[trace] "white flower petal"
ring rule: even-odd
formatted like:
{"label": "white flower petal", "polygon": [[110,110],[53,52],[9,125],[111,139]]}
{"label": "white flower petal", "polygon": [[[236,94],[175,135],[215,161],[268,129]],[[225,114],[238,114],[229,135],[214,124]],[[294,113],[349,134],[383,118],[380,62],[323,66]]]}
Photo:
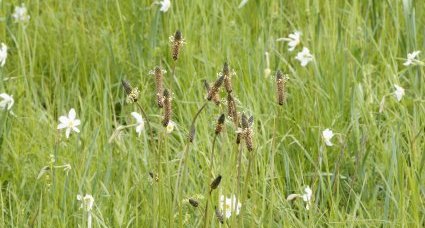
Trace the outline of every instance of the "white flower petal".
{"label": "white flower petal", "polygon": [[326,145],[329,146],[333,146],[332,142],[330,141],[333,137],[334,135],[333,131],[328,128],[326,129],[322,132],[322,136],[324,140]]}
{"label": "white flower petal", "polygon": [[160,2],[161,6],[160,11],[165,12],[167,12],[170,7],[171,7],[171,3],[170,0],[162,0],[164,1]]}
{"label": "white flower petal", "polygon": [[71,128],[76,132],[79,133],[81,131],[76,127]]}
{"label": "white flower petal", "polygon": [[57,129],[62,129],[67,127],[67,124],[65,123],[60,123],[57,127]]}
{"label": "white flower petal", "polygon": [[299,60],[301,64],[301,66],[305,67],[309,62],[313,60],[313,56],[310,52],[308,48],[304,47],[302,51],[298,53],[295,59]]}
{"label": "white flower petal", "polygon": [[68,117],[64,116],[60,116],[59,119],[60,122],[66,124],[68,124],[69,120]]}
{"label": "white flower petal", "polygon": [[8,47],[3,43],[1,43],[0,54],[0,66],[3,67],[5,65],[7,57],[7,51]]}
{"label": "white flower petal", "polygon": [[66,138],[69,138],[69,136],[71,132],[71,128],[67,128],[66,131]]}
{"label": "white flower petal", "polygon": [[143,129],[143,126],[141,125],[137,125],[135,131],[136,129],[136,134],[137,132],[139,137]]}
{"label": "white flower petal", "polygon": [[402,64],[405,66],[408,66],[412,64],[412,61],[410,60],[408,60]]}
{"label": "white flower petal", "polygon": [[70,108],[72,109],[70,110],[68,116],[69,120],[74,120],[76,116],[76,113],[74,108]]}
{"label": "white flower petal", "polygon": [[395,90],[394,95],[397,101],[401,101],[402,97],[404,96],[405,92],[404,88],[403,88],[400,86],[396,84],[393,86],[396,88],[396,92]]}
{"label": "white flower petal", "polygon": [[166,131],[169,135],[169,133],[173,132],[174,129],[176,124],[172,121],[169,121],[169,122],[166,128]]}
{"label": "white flower petal", "polygon": [[333,146],[333,143],[331,141],[327,140],[325,140],[325,144],[328,146]]}
{"label": "white flower petal", "polygon": [[79,126],[81,123],[82,122],[78,119],[77,119],[73,121],[73,125],[75,126]]}
{"label": "white flower petal", "polygon": [[144,122],[143,118],[140,114],[136,112],[132,112],[131,115],[136,119],[137,123],[139,123]]}
{"label": "white flower petal", "polygon": [[289,195],[288,195],[286,200],[289,201],[291,201],[299,197],[301,197],[301,195],[299,194],[291,194]]}

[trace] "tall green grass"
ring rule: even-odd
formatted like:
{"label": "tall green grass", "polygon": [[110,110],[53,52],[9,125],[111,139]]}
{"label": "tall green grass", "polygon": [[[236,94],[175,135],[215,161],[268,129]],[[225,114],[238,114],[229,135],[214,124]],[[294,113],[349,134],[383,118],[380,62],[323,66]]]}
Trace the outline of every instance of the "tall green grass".
{"label": "tall green grass", "polygon": [[[214,214],[214,206],[218,206],[219,195],[237,195],[242,205],[240,214],[231,216],[227,224],[240,227],[389,226],[422,227],[425,223],[425,172],[424,101],[424,66],[402,66],[407,54],[415,50],[425,51],[425,2],[407,0],[379,1],[277,0],[263,1],[251,0],[242,8],[238,10],[239,1],[216,1],[186,0],[172,1],[170,11],[163,13],[150,1],[77,1],[25,1],[31,20],[26,24],[15,23],[11,15],[20,1],[0,1],[0,40],[9,46],[7,63],[0,71],[0,91],[15,95],[14,115],[6,112],[0,112],[0,227],[67,227],[86,226],[87,217],[76,198],[77,194],[92,194],[96,202],[92,212],[94,227],[129,227],[202,226],[206,194],[212,176],[223,175],[220,185],[211,195],[209,220],[211,225],[220,226]],[[232,85],[239,110],[254,116],[254,150],[251,154],[243,147],[241,161],[241,193],[237,194],[237,177],[238,148],[235,142],[236,129],[228,119],[226,127],[216,140],[214,168],[210,174],[210,158],[216,120],[220,114],[227,112],[226,106],[217,107],[211,102],[196,121],[196,138],[187,151],[186,166],[180,196],[175,205],[175,182],[178,177],[178,166],[187,142],[187,136],[193,116],[206,100],[202,80],[213,82],[226,60],[236,72]],[[112,144],[107,141],[118,126],[135,123],[130,113],[138,110],[136,106],[125,103],[125,94],[121,86],[121,79],[127,79],[142,92],[138,100],[147,113],[156,135],[153,140],[145,130],[139,138],[133,128],[125,129]],[[164,79],[165,85],[173,94],[173,120],[178,125],[173,133],[166,134],[161,124],[162,114],[156,105],[154,78],[147,73],[159,64],[168,71]],[[70,108],[75,108],[82,122],[80,134],[72,133],[69,139],[56,130],[59,116],[67,114]],[[173,76],[171,72],[173,66],[168,39],[179,28],[187,43],[182,50]],[[274,74],[279,69],[288,74],[287,99],[284,106],[279,106],[276,100]],[[301,44],[294,52],[288,52],[286,43],[274,41],[296,30],[302,31]],[[312,206],[308,211],[301,199],[289,202],[285,199],[289,194],[302,193],[307,185],[313,190]],[[309,47],[316,60],[304,68],[293,58],[303,46]],[[71,164],[72,168],[68,175],[61,169],[55,169],[37,180],[40,170],[49,163],[51,154],[55,156],[55,165]],[[336,134],[333,147],[326,147],[320,135],[325,128],[331,128]],[[394,83],[406,88],[406,96],[398,103],[393,96]],[[264,77],[266,51],[270,53],[272,76]],[[197,209],[189,205],[187,198],[197,198],[201,204]],[[158,183],[150,178],[149,172],[160,174]],[[379,112],[381,102],[384,97],[383,111]],[[252,162],[248,171],[249,158]]]}

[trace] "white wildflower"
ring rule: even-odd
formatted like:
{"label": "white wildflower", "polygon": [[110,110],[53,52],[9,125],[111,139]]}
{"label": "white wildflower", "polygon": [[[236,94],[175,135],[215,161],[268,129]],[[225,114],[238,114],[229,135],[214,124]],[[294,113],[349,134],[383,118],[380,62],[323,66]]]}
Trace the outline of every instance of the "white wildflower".
{"label": "white wildflower", "polygon": [[77,200],[82,202],[81,203],[80,209],[83,208],[87,213],[88,211],[87,218],[87,227],[90,228],[92,227],[92,213],[91,213],[94,203],[94,199],[91,194],[86,194],[83,198],[83,196],[78,194],[77,196]]}
{"label": "white wildflower", "polygon": [[30,17],[27,12],[27,7],[26,9],[25,4],[22,3],[21,6],[16,6],[15,9],[14,14],[13,12],[12,16],[15,20],[15,22],[28,22],[30,19]]}
{"label": "white wildflower", "polygon": [[135,118],[137,123],[136,124],[136,134],[137,132],[139,137],[141,133],[144,129],[144,120],[142,116],[138,113],[136,112],[132,112],[131,115]]}
{"label": "white wildflower", "polygon": [[295,59],[299,60],[301,64],[301,66],[305,67],[309,62],[313,60],[313,56],[310,52],[308,48],[304,47],[302,51],[298,53]]}
{"label": "white wildflower", "polygon": [[288,42],[288,49],[289,51],[293,51],[300,43],[301,32],[297,31],[293,32],[295,33],[289,34],[287,38],[280,38],[275,41],[284,41]]}
{"label": "white wildflower", "polygon": [[219,206],[220,210],[225,214],[226,218],[228,218],[232,215],[233,211],[237,216],[239,214],[241,206],[242,206],[241,203],[236,201],[236,196],[234,195],[231,196],[231,198],[228,198],[223,195],[220,196]]}
{"label": "white wildflower", "polygon": [[160,11],[164,12],[164,13],[168,11],[168,10],[171,6],[171,4],[170,0],[164,0],[158,3],[161,5]]}
{"label": "white wildflower", "polygon": [[334,136],[333,131],[327,128],[328,129],[325,129],[322,133],[322,135],[326,145],[329,146],[333,146],[333,143],[330,141],[333,137]]}
{"label": "white wildflower", "polygon": [[82,208],[88,212],[91,211],[94,203],[94,199],[91,194],[87,194],[83,197],[82,195],[78,194],[77,196],[77,200],[82,202],[81,203],[80,209]]}
{"label": "white wildflower", "polygon": [[403,63],[403,65],[407,66],[415,64],[420,60],[418,60],[415,58],[419,55],[420,51],[413,51],[412,53],[408,53],[407,55],[407,59],[406,62]]}
{"label": "white wildflower", "polygon": [[7,57],[7,53],[8,47],[5,45],[7,44],[1,43],[0,54],[0,66],[3,67],[5,65]]}
{"label": "white wildflower", "polygon": [[306,202],[306,210],[309,210],[311,205],[312,191],[309,186],[307,186],[304,191],[306,192],[302,195],[302,197],[304,202]]}
{"label": "white wildflower", "polygon": [[394,95],[398,102],[400,102],[405,93],[404,87],[403,89],[401,86],[400,86],[396,84],[394,86],[396,89],[394,93]]}
{"label": "white wildflower", "polygon": [[167,125],[166,127],[166,131],[168,134],[172,132],[173,132],[174,129],[176,125],[175,122],[174,122],[170,120]]}
{"label": "white wildflower", "polygon": [[58,126],[57,125],[57,129],[62,129],[66,128],[66,136],[68,139],[71,132],[71,130],[72,130],[78,133],[81,131],[76,127],[81,123],[79,119],[76,119],[76,113],[74,109],[72,107],[70,111],[69,110],[68,116],[60,116],[59,119],[60,122]]}
{"label": "white wildflower", "polygon": [[0,96],[0,97],[2,100],[0,102],[0,109],[5,110],[10,110],[12,107],[14,103],[14,100],[12,95],[9,95],[5,93],[1,93]]}

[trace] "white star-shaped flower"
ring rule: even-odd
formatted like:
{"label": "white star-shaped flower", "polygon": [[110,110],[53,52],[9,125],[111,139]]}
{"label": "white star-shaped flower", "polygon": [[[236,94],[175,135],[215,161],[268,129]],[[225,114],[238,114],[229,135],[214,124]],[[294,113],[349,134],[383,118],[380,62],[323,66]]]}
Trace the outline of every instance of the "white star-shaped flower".
{"label": "white star-shaped flower", "polygon": [[15,22],[28,22],[30,19],[30,17],[27,12],[27,7],[26,9],[25,4],[22,3],[21,6],[16,6],[15,9],[14,14],[13,12],[12,16],[15,20]]}
{"label": "white star-shaped flower", "polygon": [[301,66],[305,67],[307,64],[313,60],[313,56],[310,52],[308,48],[304,47],[301,52],[299,52],[295,58],[296,59],[300,61],[301,65]]}
{"label": "white star-shaped flower", "polygon": [[230,217],[234,211],[237,216],[239,214],[241,206],[242,206],[241,203],[236,201],[236,196],[234,195],[231,196],[231,198],[228,198],[223,195],[220,196],[219,206],[221,211],[225,214],[226,218],[230,218]]}
{"label": "white star-shaped flower", "polygon": [[407,59],[406,62],[403,63],[403,65],[407,66],[415,64],[418,60],[415,58],[419,55],[420,51],[413,51],[412,53],[408,53],[407,55]]}
{"label": "white star-shaped flower", "polygon": [[58,126],[57,125],[57,129],[62,129],[66,128],[66,136],[68,139],[71,132],[71,130],[72,130],[78,133],[81,131],[76,127],[80,125],[80,123],[81,123],[79,119],[76,119],[76,113],[74,109],[72,107],[68,114],[68,116],[60,116],[59,119],[60,122]]}
{"label": "white star-shaped flower", "polygon": [[137,123],[136,124],[136,134],[137,132],[139,137],[141,133],[144,129],[144,120],[142,116],[138,113],[136,112],[132,112],[131,115],[135,118]]}
{"label": "white star-shaped flower", "polygon": [[171,6],[171,4],[170,0],[164,0],[158,3],[161,5],[160,10],[160,11],[164,12],[164,13],[168,11],[168,10]]}
{"label": "white star-shaped flower", "polygon": [[330,140],[332,139],[334,135],[332,130],[328,129],[325,129],[322,133],[322,135],[326,145],[329,146],[333,146],[333,144]]}
{"label": "white star-shaped flower", "polygon": [[401,101],[402,97],[404,96],[405,92],[404,88],[403,88],[400,86],[396,84],[394,86],[396,89],[394,93],[394,95],[395,97],[398,102]]}
{"label": "white star-shaped flower", "polygon": [[288,42],[288,49],[289,51],[293,51],[300,43],[301,32],[297,31],[293,32],[295,33],[289,34],[287,38],[280,38],[275,41],[284,41]]}
{"label": "white star-shaped flower", "polygon": [[92,195],[88,194],[87,194],[83,197],[82,195],[78,194],[77,196],[77,200],[82,202],[80,208],[85,208],[83,209],[89,212],[91,211],[94,204],[94,199]]}
{"label": "white star-shaped flower", "polygon": [[7,53],[8,47],[3,43],[1,43],[0,54],[0,66],[3,67],[5,65],[7,57]]}
{"label": "white star-shaped flower", "polygon": [[305,192],[302,196],[304,202],[306,202],[306,210],[309,210],[310,208],[311,201],[312,195],[312,191],[309,186],[307,186],[304,191]]}
{"label": "white star-shaped flower", "polygon": [[14,103],[14,100],[12,95],[9,95],[5,93],[1,93],[0,95],[0,99],[1,97],[2,99],[0,102],[0,109],[5,110],[10,110],[12,107]]}

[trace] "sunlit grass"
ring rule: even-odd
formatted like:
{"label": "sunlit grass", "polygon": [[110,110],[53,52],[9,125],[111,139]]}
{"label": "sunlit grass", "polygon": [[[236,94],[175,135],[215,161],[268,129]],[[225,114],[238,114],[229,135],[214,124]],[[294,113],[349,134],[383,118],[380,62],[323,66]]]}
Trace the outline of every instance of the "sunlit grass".
{"label": "sunlit grass", "polygon": [[[220,194],[229,198],[235,195],[241,204],[240,214],[233,213],[223,226],[239,227],[390,226],[422,227],[425,223],[425,188],[424,86],[425,2],[408,0],[378,1],[279,0],[263,1],[249,0],[245,6],[238,8],[240,1],[215,1],[187,0],[171,1],[171,8],[165,13],[159,11],[160,6],[150,1],[123,0],[119,1],[26,1],[30,21],[16,23],[12,15],[21,1],[0,1],[0,42],[8,45],[8,56],[5,66],[0,68],[0,93],[12,94],[15,102],[10,112],[0,112],[0,225],[7,227],[69,227],[86,226],[88,217],[77,196],[90,194],[95,198],[92,213],[93,227],[130,227],[203,226],[205,205],[209,197],[208,221],[214,226],[219,226],[214,207],[219,205]],[[237,127],[227,116],[227,94],[223,87],[219,93],[223,101],[220,107],[210,101],[194,123],[196,134],[192,143],[187,139],[195,113],[205,104],[207,95],[202,80],[214,84],[226,61],[235,72],[232,81],[237,110],[253,117],[253,151],[249,153],[243,140],[238,147],[236,140]],[[172,96],[172,120],[177,124],[173,132],[167,133],[163,125],[163,110],[158,108],[155,76],[148,73],[157,66],[165,69],[164,86]],[[140,91],[138,102],[148,117],[154,134],[146,126],[139,138],[134,127],[124,127],[137,123],[130,113],[141,111],[137,105],[125,103],[127,96],[120,83],[124,78]],[[81,120],[80,133],[72,132],[68,140],[64,131],[57,130],[59,116],[67,114],[71,108],[75,109],[77,118]],[[181,31],[186,43],[180,50],[178,60],[173,61],[169,38],[177,31]],[[285,103],[278,105],[275,76],[278,69],[289,77],[285,83]],[[292,52],[288,50],[288,42],[275,41],[296,31],[301,31],[300,43]],[[295,57],[305,46],[315,58],[303,68]],[[216,120],[223,112],[227,119],[223,131],[215,138]],[[408,53],[420,50],[417,64],[404,67]],[[332,146],[327,146],[321,134],[327,127],[333,131]],[[313,191],[309,211],[302,197],[308,185]],[[208,195],[210,184],[219,175],[223,176],[219,186]],[[400,101],[395,98],[396,84],[406,90]],[[199,202],[198,208],[188,204],[189,197]],[[293,201],[286,200],[290,194],[299,194]],[[38,179],[40,172],[47,165],[48,170]],[[214,162],[209,160],[214,146]],[[65,170],[69,163],[72,170]]]}

